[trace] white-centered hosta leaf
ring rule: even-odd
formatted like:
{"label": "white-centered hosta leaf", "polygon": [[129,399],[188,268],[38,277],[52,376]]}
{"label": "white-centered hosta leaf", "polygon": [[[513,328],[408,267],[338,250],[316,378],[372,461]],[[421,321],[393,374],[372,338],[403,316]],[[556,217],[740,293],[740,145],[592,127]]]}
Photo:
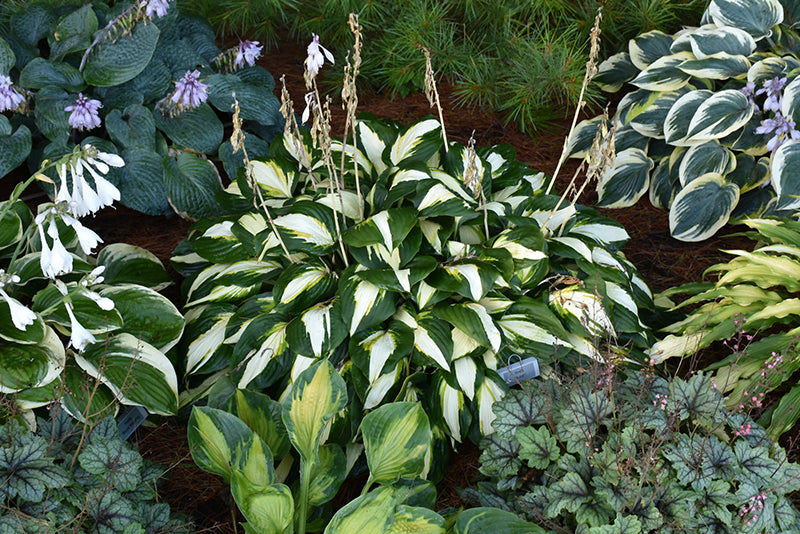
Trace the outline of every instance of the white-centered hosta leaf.
{"label": "white-centered hosta leaf", "polygon": [[417,326],[414,329],[414,349],[429,359],[441,368],[449,371],[453,351],[451,329],[445,322],[431,315],[430,312],[424,312],[419,314],[415,322]]}
{"label": "white-centered hosta leaf", "polygon": [[402,376],[403,364],[399,361],[392,370],[377,377],[371,381],[364,402],[364,410],[369,410],[379,405],[384,399],[391,388],[399,381]]}
{"label": "white-centered hosta leaf", "polygon": [[201,271],[193,282],[187,294],[185,307],[190,307],[207,302],[214,302],[235,301],[253,294],[259,289],[266,278],[281,268],[280,263],[273,261],[263,261],[249,260],[234,263],[214,264]]}
{"label": "white-centered hosta leaf", "polygon": [[439,122],[433,119],[427,119],[413,124],[402,133],[390,148],[389,157],[392,164],[397,165],[402,162],[411,159],[420,159],[425,161],[434,153],[441,141],[440,126]]}
{"label": "white-centered hosta leaf", "polygon": [[239,346],[252,348],[246,358],[246,365],[237,387],[243,389],[265,369],[271,360],[280,356],[288,350],[288,343],[286,337],[286,330],[288,323],[282,320],[283,316],[272,318],[268,315],[261,319],[255,319],[252,326],[248,325],[248,330],[253,330],[251,335],[247,330],[234,349],[234,355],[238,352]]}
{"label": "white-centered hosta leaf", "polygon": [[334,244],[334,239],[324,222],[309,215],[298,213],[293,213],[275,218],[274,222],[277,227],[282,228],[288,233],[295,237],[312,245],[319,247],[327,247]]}
{"label": "white-centered hosta leaf", "polygon": [[455,360],[453,364],[454,368],[454,372],[460,388],[464,393],[468,399],[473,400],[475,393],[475,384],[477,376],[477,366],[472,358],[468,357],[464,357]]}
{"label": "white-centered hosta leaf", "polygon": [[446,321],[467,334],[480,344],[496,352],[499,351],[502,340],[500,331],[486,309],[480,304],[476,302],[448,303],[439,304],[434,310],[437,315]]}
{"label": "white-centered hosta leaf", "polygon": [[187,350],[186,363],[186,374],[191,374],[202,367],[211,357],[214,353],[223,343],[226,337],[226,330],[228,322],[233,315],[232,311],[218,315],[214,318],[212,326],[191,342]]}
{"label": "white-centered hosta leaf", "polygon": [[739,187],[735,184],[725,180],[721,175],[714,173],[708,173],[691,181],[676,195],[669,213],[670,232],[674,238],[684,241],[699,241],[709,238],[718,230],[727,223],[731,213],[738,203],[739,197]]}
{"label": "white-centered hosta leaf", "polygon": [[478,409],[479,426],[481,434],[485,436],[493,433],[495,429],[491,426],[497,416],[492,409],[495,402],[502,400],[508,390],[507,385],[503,382],[492,378],[488,376],[484,376],[484,378],[476,393],[476,398]]}
{"label": "white-centered hosta leaf", "polygon": [[356,274],[342,282],[340,290],[342,317],[346,324],[351,335],[362,329],[370,327],[380,323],[391,316],[395,310],[395,297],[396,293],[377,286],[368,281],[363,279]]}
{"label": "white-centered hosta leaf", "polygon": [[279,163],[271,159],[266,161],[254,161],[250,162],[253,178],[265,196],[275,198],[292,198],[298,175],[296,169],[284,169]]}
{"label": "white-centered hosta leaf", "polygon": [[549,300],[562,314],[568,314],[577,318],[590,335],[602,336],[615,333],[614,325],[607,314],[600,298],[596,294],[590,293],[576,286],[569,286],[550,293]]}

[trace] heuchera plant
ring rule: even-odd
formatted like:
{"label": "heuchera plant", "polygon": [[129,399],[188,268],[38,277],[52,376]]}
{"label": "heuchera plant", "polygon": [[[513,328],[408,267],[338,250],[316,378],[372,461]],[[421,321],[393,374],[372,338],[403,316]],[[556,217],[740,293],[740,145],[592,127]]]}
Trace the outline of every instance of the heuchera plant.
{"label": "heuchera plant", "polygon": [[89,143],[109,153],[119,154],[128,164],[106,176],[122,192],[121,204],[154,216],[174,212],[192,219],[221,212],[214,195],[222,189],[218,166],[232,177],[243,164],[241,156],[234,156],[228,143],[223,142],[236,99],[251,156],[267,156],[269,142],[282,126],[272,75],[254,64],[263,49],[258,42],[244,41],[222,52],[216,45],[214,32],[205,22],[178,13],[167,0],[139,0],[108,5],[98,1],[75,9],[28,3],[12,14],[6,31],[0,33],[0,112],[10,112],[10,119],[0,121],[0,176],[4,176],[26,160],[33,171],[43,159],[55,160],[71,152],[76,144]]}
{"label": "heuchera plant", "polygon": [[585,373],[571,381],[530,381],[520,390],[514,390],[494,406],[496,433],[482,441],[481,472],[490,478],[465,495],[484,503],[511,510],[553,532],[580,532],[588,534],[670,532],[717,532],[722,533],[797,532],[800,527],[800,514],[787,495],[800,487],[800,465],[788,462],[784,450],[769,440],[764,430],[744,414],[726,411],[723,398],[707,374],[697,373],[688,379],[665,380],[644,369],[624,378],[617,373]]}
{"label": "heuchera plant", "polygon": [[[654,30],[630,40],[629,51],[616,54],[600,65],[596,80],[605,91],[619,91],[627,82],[636,88],[621,98],[614,118],[616,161],[597,184],[598,206],[618,208],[632,205],[647,193],[652,205],[669,210],[670,233],[677,239],[696,242],[710,237],[729,221],[746,215],[790,213],[799,207],[800,183],[795,170],[800,159],[800,134],[796,126],[800,116],[797,48],[800,40],[790,21],[797,21],[797,3],[774,0],[711,0],[700,27],[687,28],[671,36]],[[582,122],[570,139],[569,153],[573,157],[584,157],[601,121],[599,117]]]}

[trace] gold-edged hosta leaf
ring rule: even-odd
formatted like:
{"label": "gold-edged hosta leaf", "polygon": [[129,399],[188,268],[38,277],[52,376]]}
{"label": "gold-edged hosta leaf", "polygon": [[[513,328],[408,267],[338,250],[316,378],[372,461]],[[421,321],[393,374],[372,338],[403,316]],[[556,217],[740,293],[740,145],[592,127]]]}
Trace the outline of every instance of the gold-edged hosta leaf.
{"label": "gold-edged hosta leaf", "polygon": [[603,61],[598,67],[598,71],[592,81],[597,83],[602,91],[614,93],[620,90],[625,83],[631,80],[638,74],[639,70],[633,63],[628,52],[620,52]]}
{"label": "gold-edged hosta leaf", "polygon": [[651,91],[642,89],[638,89],[625,94],[618,105],[618,120],[621,125],[628,125],[630,121],[647,108],[659,97],[660,93],[655,91]]}
{"label": "gold-edged hosta leaf", "polygon": [[680,182],[684,187],[691,182],[701,176],[710,173],[714,173],[724,176],[733,170],[736,165],[736,160],[732,151],[721,145],[716,140],[712,140],[699,145],[691,146],[682,159],[679,168],[679,176]]}
{"label": "gold-edged hosta leaf", "polygon": [[206,471],[223,477],[229,484],[232,477],[232,464],[235,460],[237,453],[242,450],[253,434],[247,425],[234,415],[222,410],[204,406],[194,406],[190,416],[187,431],[187,437],[193,459],[200,468]]}
{"label": "gold-edged hosta leaf", "polygon": [[274,218],[274,222],[289,252],[303,252],[315,255],[325,254],[335,243],[335,227],[332,216],[332,211],[319,203],[304,200],[296,202],[289,208],[290,213]]}
{"label": "gold-edged hosta leaf", "polygon": [[381,484],[392,484],[400,478],[413,478],[422,474],[426,455],[432,439],[432,434],[428,418],[420,403],[404,402],[396,402],[383,405],[364,416],[361,427],[367,462],[370,469],[370,478],[373,482]]}
{"label": "gold-edged hosta leaf", "polygon": [[479,343],[495,352],[499,352],[502,339],[500,331],[486,309],[480,304],[474,302],[448,303],[438,304],[433,312],[438,316],[467,334]]}
{"label": "gold-edged hosta leaf", "polygon": [[317,463],[317,452],[325,424],[347,405],[347,390],[345,382],[327,359],[322,359],[301,373],[292,386],[288,397],[284,402],[282,416],[289,438],[304,462]]}
{"label": "gold-edged hosta leaf", "polygon": [[692,91],[684,95],[674,103],[667,115],[664,124],[665,141],[670,145],[679,146],[689,146],[700,143],[689,139],[688,133],[689,126],[699,107],[708,99],[715,94],[711,90],[699,89],[701,90]]}
{"label": "gold-edged hosta leaf", "polygon": [[772,158],[772,179],[771,184],[780,199],[784,199],[788,208],[800,206],[800,173],[796,172],[800,163],[800,141],[791,140],[779,146],[775,151]]}
{"label": "gold-edged hosta leaf", "polygon": [[299,354],[310,357],[320,357],[327,354],[338,346],[347,337],[348,329],[342,319],[340,307],[337,300],[321,303],[311,307],[290,322],[287,328],[287,338],[290,348]]}
{"label": "gold-edged hosta leaf", "polygon": [[291,445],[281,418],[281,404],[262,393],[241,389],[237,389],[235,396],[236,415],[267,444],[273,458],[280,459],[290,452]]}
{"label": "gold-edged hosta leaf", "polygon": [[370,383],[374,382],[382,374],[388,371],[387,365],[393,365],[410,354],[414,345],[414,338],[413,331],[406,325],[397,321],[392,321],[386,329],[366,330],[355,334],[351,337],[349,345],[351,359],[354,363],[367,377]]}
{"label": "gold-edged hosta leaf", "polygon": [[287,337],[288,316],[277,313],[270,313],[256,317],[248,323],[235,345],[233,351],[233,360],[245,363],[244,371],[238,383],[239,388],[246,388],[250,382],[263,372],[272,361],[285,355],[289,349]]}
{"label": "gold-edged hosta leaf", "polygon": [[353,500],[337,511],[325,529],[324,534],[378,533],[384,533],[390,526],[393,520],[396,501],[393,487],[380,486],[370,492]]}
{"label": "gold-edged hosta leaf", "polygon": [[564,316],[571,316],[576,317],[588,334],[596,336],[614,335],[615,328],[604,307],[601,298],[597,295],[584,290],[576,285],[559,289],[550,293],[549,302]]}
{"label": "gold-edged hosta leaf", "polygon": [[680,65],[685,61],[694,59],[693,54],[686,52],[678,52],[680,53],[668,55],[661,57],[654,61],[639,73],[630,83],[635,86],[645,90],[661,92],[675,91],[687,85],[692,76],[680,69]]}
{"label": "gold-edged hosta leaf", "polygon": [[782,22],[784,17],[784,9],[779,0],[712,0],[708,7],[708,13],[711,19],[718,26],[738,28],[748,32],[756,41],[771,34],[772,27]]}
{"label": "gold-edged hosta leaf", "polygon": [[720,53],[730,55],[749,56],[756,48],[756,43],[752,36],[744,30],[731,26],[707,26],[693,31],[687,35],[695,58],[700,59]]}
{"label": "gold-edged hosta leaf", "polygon": [[7,394],[17,392],[24,389],[41,387],[53,382],[64,369],[66,361],[66,351],[56,332],[48,326],[43,325],[43,334],[38,342],[23,345],[10,341],[0,339],[0,393]]}
{"label": "gold-edged hosta leaf", "polygon": [[443,517],[432,510],[424,507],[414,506],[398,505],[394,515],[392,523],[388,530],[384,531],[384,534],[400,534],[412,532],[419,534],[445,534],[445,520]]}
{"label": "gold-edged hosta leaf", "polygon": [[694,77],[717,80],[726,80],[743,76],[746,74],[751,66],[750,61],[744,55],[733,55],[723,52],[718,52],[699,59],[685,61],[678,67],[684,72]]}
{"label": "gold-edged hosta leaf", "polygon": [[727,223],[731,213],[738,203],[739,195],[739,186],[726,180],[718,173],[708,173],[697,178],[688,183],[678,194],[675,198],[669,213],[670,232],[674,238],[684,241],[701,241],[710,237],[718,230]]}
{"label": "gold-edged hosta leaf", "polygon": [[291,490],[283,484],[272,484],[268,486],[261,486],[253,484],[239,471],[234,471],[231,480],[231,492],[238,507],[247,521],[248,526],[246,531],[264,533],[278,533],[291,532],[294,519],[295,506]]}
{"label": "gold-edged hosta leaf", "polygon": [[392,165],[397,166],[411,162],[426,162],[438,151],[442,144],[441,127],[438,121],[433,119],[427,119],[414,123],[401,132],[389,150],[389,159]]}
{"label": "gold-edged hosta leaf", "polygon": [[291,312],[303,309],[320,302],[328,300],[335,292],[338,280],[335,274],[331,272],[329,268],[320,262],[313,262],[307,263],[296,263],[289,266],[283,271],[275,282],[273,288],[273,297],[275,301],[276,308],[284,312]]}
{"label": "gold-edged hosta leaf", "polygon": [[185,307],[190,307],[209,302],[235,302],[257,293],[264,282],[268,280],[282,268],[281,264],[275,261],[265,261],[249,260],[240,262],[221,264],[214,264],[201,271],[191,285],[187,294]]}
{"label": "gold-edged hosta leaf", "polygon": [[629,148],[617,154],[613,167],[607,170],[598,184],[597,189],[599,199],[597,205],[601,207],[612,208],[619,208],[632,206],[648,191],[650,170],[654,167],[654,163],[643,150],[636,148]]}
{"label": "gold-edged hosta leaf", "polygon": [[393,250],[400,245],[417,222],[419,215],[416,209],[405,207],[407,208],[393,208],[379,212],[349,229],[343,236],[344,242],[350,246],[361,247],[372,245],[381,244],[388,250]]}
{"label": "gold-edged hosta leaf", "polygon": [[296,166],[283,165],[280,161],[274,159],[270,159],[265,161],[252,161],[250,164],[252,171],[252,176],[265,198],[291,199],[294,195],[294,191],[297,184],[299,174],[297,170]]}
{"label": "gold-edged hosta leaf", "polygon": [[360,278],[357,272],[342,281],[339,293],[340,297],[342,318],[348,328],[350,336],[361,330],[375,326],[393,315],[396,309],[396,293],[388,291]]}
{"label": "gold-edged hosta leaf", "polygon": [[749,121],[754,112],[755,107],[741,91],[733,89],[718,91],[700,104],[691,120],[687,134],[688,140],[693,142],[698,141],[702,142],[721,138],[739,129]]}
{"label": "gold-edged hosta leaf", "polygon": [[[665,137],[664,128],[664,123],[668,113],[678,99],[692,90],[690,87],[685,86],[677,89],[663,92],[645,109],[636,116],[632,118],[628,124],[629,127],[639,134],[648,138],[662,139]],[[626,149],[626,147],[620,145],[615,142],[615,148],[618,153]],[[632,145],[638,148],[646,148],[639,145]]]}
{"label": "gold-edged hosta leaf", "polygon": [[671,55],[670,48],[675,38],[658,30],[653,30],[642,34],[629,41],[629,57],[631,62],[640,70],[644,70],[650,65],[659,59],[663,57]]}
{"label": "gold-edged hosta leaf", "polygon": [[430,312],[422,312],[416,317],[414,329],[414,345],[415,353],[436,366],[449,371],[453,352],[453,344],[450,326],[436,317]]}
{"label": "gold-edged hosta leaf", "polygon": [[76,361],[83,370],[109,387],[122,404],[140,405],[146,408],[151,414],[176,415],[178,407],[178,394],[177,377],[173,365],[163,353],[151,345],[127,333],[119,333],[103,342],[90,344],[82,353],[75,355]]}

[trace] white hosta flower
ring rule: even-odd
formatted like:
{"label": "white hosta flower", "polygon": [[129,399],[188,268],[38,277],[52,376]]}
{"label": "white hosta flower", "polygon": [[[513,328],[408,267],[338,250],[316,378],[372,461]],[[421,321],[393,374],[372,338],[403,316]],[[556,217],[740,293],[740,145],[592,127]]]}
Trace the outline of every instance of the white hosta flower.
{"label": "white hosta flower", "polygon": [[[60,239],[55,220],[59,210],[54,206],[51,206],[38,214],[34,221],[37,227],[41,242],[41,247],[40,264],[43,274],[49,278],[54,279],[60,275],[71,272],[73,263],[72,255],[66,249]],[[48,244],[47,236],[51,237],[52,245]],[[45,230],[45,223],[47,223],[47,229]]]}
{"label": "white hosta flower", "polygon": [[9,307],[12,321],[15,327],[19,330],[25,331],[28,325],[32,325],[37,316],[34,312],[6,293],[4,289],[8,284],[16,284],[20,282],[20,278],[16,275],[10,275],[0,268],[0,296],[5,300]]}
{"label": "white hosta flower", "polygon": [[335,64],[334,58],[330,51],[319,44],[319,37],[317,34],[313,34],[312,42],[308,45],[307,50],[308,57],[305,61],[306,71],[312,79],[318,74],[326,58],[331,64]]}
{"label": "white hosta flower", "polygon": [[[82,217],[88,214],[92,214],[120,199],[120,192],[114,185],[105,178],[111,167],[124,167],[124,160],[118,155],[101,152],[91,145],[85,145],[58,163],[56,167],[60,183],[55,199],[56,203],[64,202],[68,204],[70,213],[75,217]],[[83,172],[88,171],[94,182],[94,189],[90,186]],[[67,186],[67,173],[68,169],[71,180],[71,192]]]}
{"label": "white hosta flower", "polygon": [[89,285],[101,284],[104,278],[101,276],[106,266],[98,266],[81,280],[80,284],[83,289],[82,289],[81,293],[97,303],[100,308],[106,311],[114,309],[115,305],[114,301],[106,297],[102,297],[100,294],[89,289]]}
{"label": "white hosta flower", "polygon": [[[71,302],[65,300],[64,305],[70,320],[71,325],[70,328],[71,332],[70,341],[70,345],[79,352],[83,351],[88,344],[96,342],[96,338],[82,325],[78,321],[74,314]],[[68,294],[68,289],[64,283],[60,280],[55,280],[55,287],[66,297]]]}

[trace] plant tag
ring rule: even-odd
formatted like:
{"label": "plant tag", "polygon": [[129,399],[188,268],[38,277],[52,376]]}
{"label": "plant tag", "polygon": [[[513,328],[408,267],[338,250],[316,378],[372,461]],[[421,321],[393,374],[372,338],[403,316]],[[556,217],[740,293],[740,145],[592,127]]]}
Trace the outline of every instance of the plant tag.
{"label": "plant tag", "polygon": [[117,425],[122,439],[126,441],[148,416],[147,410],[141,406],[130,406],[121,411],[121,412],[117,418]]}
{"label": "plant tag", "polygon": [[519,384],[523,381],[538,377],[540,374],[538,360],[534,357],[530,357],[522,359],[517,355],[513,355],[509,361],[516,356],[519,359],[505,367],[497,369],[497,372],[500,376],[509,386],[513,386]]}

